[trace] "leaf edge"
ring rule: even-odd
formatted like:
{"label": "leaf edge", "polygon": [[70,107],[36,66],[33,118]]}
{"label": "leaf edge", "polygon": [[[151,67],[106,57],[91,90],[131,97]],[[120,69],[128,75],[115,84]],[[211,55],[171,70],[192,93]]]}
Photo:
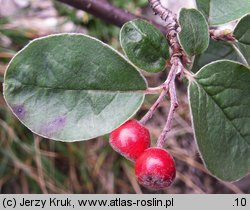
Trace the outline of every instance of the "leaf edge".
{"label": "leaf edge", "polygon": [[[96,136],[96,135],[90,138],[84,139],[80,139],[66,140],[50,137],[45,136],[36,132],[24,123],[15,113],[9,104],[6,98],[5,94],[6,90],[5,85],[5,80],[9,67],[16,56],[17,56],[34,42],[51,37],[67,35],[72,36],[82,36],[87,37],[98,42],[112,50],[113,52],[117,54],[129,64],[135,68],[135,69],[139,74],[142,78],[144,80],[146,89],[148,88],[148,84],[146,79],[142,74],[137,67],[132,64],[124,55],[117,51],[107,44],[101,41],[94,37],[85,34],[77,33],[59,33],[57,34],[53,34],[42,37],[36,38],[32,40],[19,51],[15,54],[9,62],[6,68],[3,79],[3,96],[4,100],[7,105],[7,106],[11,111],[14,116],[27,128],[33,133],[44,138],[56,141],[62,142],[66,142],[70,143],[71,142],[75,142],[91,140],[100,136],[102,136],[108,134],[123,124],[125,121],[112,130],[106,133]],[[145,93],[142,93],[142,97],[141,100],[140,105],[131,115],[127,120],[131,118],[138,112],[142,105],[145,99]]]}

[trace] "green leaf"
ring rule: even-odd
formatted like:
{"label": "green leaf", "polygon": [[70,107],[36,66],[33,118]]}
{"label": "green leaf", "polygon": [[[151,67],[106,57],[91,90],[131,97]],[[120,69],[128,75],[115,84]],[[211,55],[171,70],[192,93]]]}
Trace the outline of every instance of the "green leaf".
{"label": "green leaf", "polygon": [[245,64],[246,62],[250,67],[250,14],[249,14],[245,16],[239,21],[234,30],[234,34],[235,38],[239,41],[234,45],[239,49],[240,54],[241,53],[245,60]]}
{"label": "green leaf", "polygon": [[209,46],[205,52],[199,55],[195,56],[195,57],[192,68],[192,72],[196,73],[201,68],[210,62],[222,59],[226,59],[236,61],[240,61],[238,62],[244,63],[241,58],[237,52],[237,51],[233,45],[229,43],[222,41],[216,41],[212,39],[210,39],[210,41]]}
{"label": "green leaf", "polygon": [[209,171],[215,176],[223,180],[230,181],[234,181],[246,175],[250,170],[250,83],[250,69],[239,63],[226,60],[222,60],[207,65],[198,72],[194,77],[193,81],[190,81],[189,90],[189,95],[194,129],[196,138],[201,155]]}
{"label": "green leaf", "polygon": [[189,56],[200,54],[206,50],[209,44],[209,37],[208,26],[206,21],[204,17],[198,10],[194,9],[185,9],[183,8],[180,12],[179,18],[179,22],[181,27],[181,31],[178,35],[178,38],[180,43],[182,47]]}
{"label": "green leaf", "polygon": [[226,59],[241,62],[241,63],[250,65],[250,15],[247,15],[240,20],[234,31],[234,36],[238,39],[238,43],[230,43],[222,41],[215,41],[212,39],[210,39],[209,47],[207,49],[204,53],[196,56],[193,63],[192,70],[193,72],[197,72],[200,68],[209,63],[220,59]]}
{"label": "green leaf", "polygon": [[202,13],[206,18],[207,19],[209,18],[210,4],[210,0],[196,0],[197,8],[201,13],[202,11]]}
{"label": "green leaf", "polygon": [[148,72],[158,72],[163,71],[166,65],[166,62],[169,58],[169,47],[166,39],[160,31],[152,25],[145,21],[140,19],[136,19],[138,20],[133,20],[126,23],[122,28],[120,34],[120,42],[124,52],[131,62],[132,62],[139,68]]}
{"label": "green leaf", "polygon": [[4,95],[7,103],[13,112],[24,125],[34,132],[47,138],[65,141],[74,141],[90,139],[110,132],[127,120],[138,110],[142,103],[144,98],[143,90],[147,88],[144,78],[140,74],[130,63],[114,50],[107,45],[95,39],[88,36],[77,34],[62,34],[47,37],[33,41],[25,48],[17,54],[11,62],[6,72],[4,84]]}
{"label": "green leaf", "polygon": [[244,60],[245,61],[244,63],[249,66],[250,66],[250,45],[246,45],[239,42],[240,43],[236,43],[234,44],[239,51],[238,51],[241,56]]}
{"label": "green leaf", "polygon": [[250,45],[250,14],[248,14],[245,16],[239,21],[234,30],[234,35],[237,40],[242,43],[248,45]]}
{"label": "green leaf", "polygon": [[244,15],[248,13],[250,13],[250,1],[248,0],[234,1],[236,0],[196,0],[198,10],[199,9],[207,18],[209,15],[209,24],[212,25],[217,25],[224,24],[231,21],[238,19]]}

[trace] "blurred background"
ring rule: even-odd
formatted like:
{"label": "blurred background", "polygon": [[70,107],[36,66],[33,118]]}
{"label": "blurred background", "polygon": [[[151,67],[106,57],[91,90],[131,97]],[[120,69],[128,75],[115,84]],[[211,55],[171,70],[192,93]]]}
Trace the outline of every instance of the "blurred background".
{"label": "blurred background", "polygon": [[[42,138],[35,135],[26,128],[15,118],[6,105],[2,95],[3,76],[10,59],[31,40],[35,38],[55,33],[70,32],[89,34],[109,44],[114,48],[121,51],[119,43],[119,28],[106,23],[86,13],[52,0],[0,0],[0,93],[0,193],[7,193],[250,193],[250,180],[249,176],[235,183],[227,183],[219,181],[212,177],[203,165],[198,153],[191,126],[185,82],[178,81],[178,89],[179,107],[174,122],[173,128],[169,135],[167,142],[167,148],[174,157],[177,165],[177,179],[170,188],[160,191],[150,191],[138,185],[134,175],[133,164],[122,157],[112,150],[108,143],[108,135],[93,140],[71,143],[58,142]],[[109,0],[115,5],[139,15],[143,14],[160,22],[147,5],[147,0]],[[150,129],[152,140],[154,144],[164,125],[170,104],[166,100],[146,126]],[[177,12],[180,6],[194,7],[194,1],[171,0],[162,2],[165,6]],[[148,80],[150,86],[156,86],[162,83],[166,77],[165,73],[149,74],[143,73]],[[147,96],[144,104],[135,117],[139,120],[152,104],[158,96]]]}

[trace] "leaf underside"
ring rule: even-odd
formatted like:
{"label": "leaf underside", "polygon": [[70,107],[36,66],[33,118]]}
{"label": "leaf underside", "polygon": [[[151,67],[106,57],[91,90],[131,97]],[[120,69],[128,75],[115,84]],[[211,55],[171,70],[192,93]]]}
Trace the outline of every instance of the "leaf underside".
{"label": "leaf underside", "polygon": [[137,70],[120,55],[112,49],[103,43],[93,38],[84,35],[76,34],[62,34],[35,40],[14,57],[9,66],[6,73],[4,83],[4,95],[7,103],[13,112],[21,122],[34,132],[44,137],[57,140],[68,141],[73,141],[90,139],[110,132],[128,119],[138,110],[142,103],[144,98],[144,91],[147,87],[144,79]]}
{"label": "leaf underside", "polygon": [[214,62],[201,69],[195,76],[194,81],[191,81],[189,87],[189,96],[195,134],[199,149],[202,157],[209,171],[215,176],[223,180],[230,181],[234,181],[244,176],[250,172],[250,86],[250,70],[241,64],[226,60]]}

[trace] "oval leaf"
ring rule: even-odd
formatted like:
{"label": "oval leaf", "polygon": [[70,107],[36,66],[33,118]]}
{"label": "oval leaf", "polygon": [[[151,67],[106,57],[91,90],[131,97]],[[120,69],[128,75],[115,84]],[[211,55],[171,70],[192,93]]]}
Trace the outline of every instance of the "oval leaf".
{"label": "oval leaf", "polygon": [[209,24],[212,25],[217,25],[224,24],[231,21],[238,19],[244,15],[248,13],[250,13],[250,1],[248,0],[234,1],[236,0],[196,0],[197,6],[198,9],[203,12],[204,15],[209,17]]}
{"label": "oval leaf", "polygon": [[201,155],[208,169],[214,175],[222,180],[231,181],[235,181],[250,172],[250,85],[250,69],[238,63],[225,60],[215,62],[208,65],[201,69],[195,76],[193,81],[190,81],[189,90],[190,103],[193,120],[192,119],[196,138]]}
{"label": "oval leaf", "polygon": [[152,25],[147,22],[143,20],[137,19],[139,20],[133,20],[126,23],[122,28],[120,34],[120,42],[124,52],[131,62],[135,64],[139,68],[148,72],[158,72],[164,70],[166,63],[169,58],[169,47],[166,39],[160,31]]}
{"label": "oval leaf", "polygon": [[36,133],[44,137],[57,140],[68,141],[73,141],[90,139],[110,132],[127,120],[138,110],[142,103],[144,98],[143,90],[147,89],[145,81],[138,71],[120,55],[107,45],[95,39],[88,36],[77,34],[62,34],[35,40],[14,57],[9,66],[6,73],[4,83],[4,92],[5,100],[19,120],[31,130]]}
{"label": "oval leaf", "polygon": [[216,41],[212,39],[210,39],[210,41],[209,46],[205,52],[199,55],[195,56],[195,57],[192,68],[192,72],[196,73],[199,70],[204,66],[209,63],[217,60],[226,59],[236,61],[243,63],[245,63],[244,62],[241,57],[242,56],[239,56],[238,52],[233,45],[233,44],[227,42],[221,41]]}
{"label": "oval leaf", "polygon": [[179,19],[179,23],[181,27],[181,31],[178,35],[178,38],[180,43],[182,47],[189,56],[200,54],[206,50],[209,44],[209,37],[208,26],[206,21],[204,17],[198,10],[194,9],[182,9],[180,12]]}
{"label": "oval leaf", "polygon": [[235,38],[239,41],[234,45],[239,49],[239,53],[241,53],[243,58],[245,59],[245,63],[247,63],[250,67],[250,14],[249,14],[245,16],[239,21],[234,30],[234,34]]}

